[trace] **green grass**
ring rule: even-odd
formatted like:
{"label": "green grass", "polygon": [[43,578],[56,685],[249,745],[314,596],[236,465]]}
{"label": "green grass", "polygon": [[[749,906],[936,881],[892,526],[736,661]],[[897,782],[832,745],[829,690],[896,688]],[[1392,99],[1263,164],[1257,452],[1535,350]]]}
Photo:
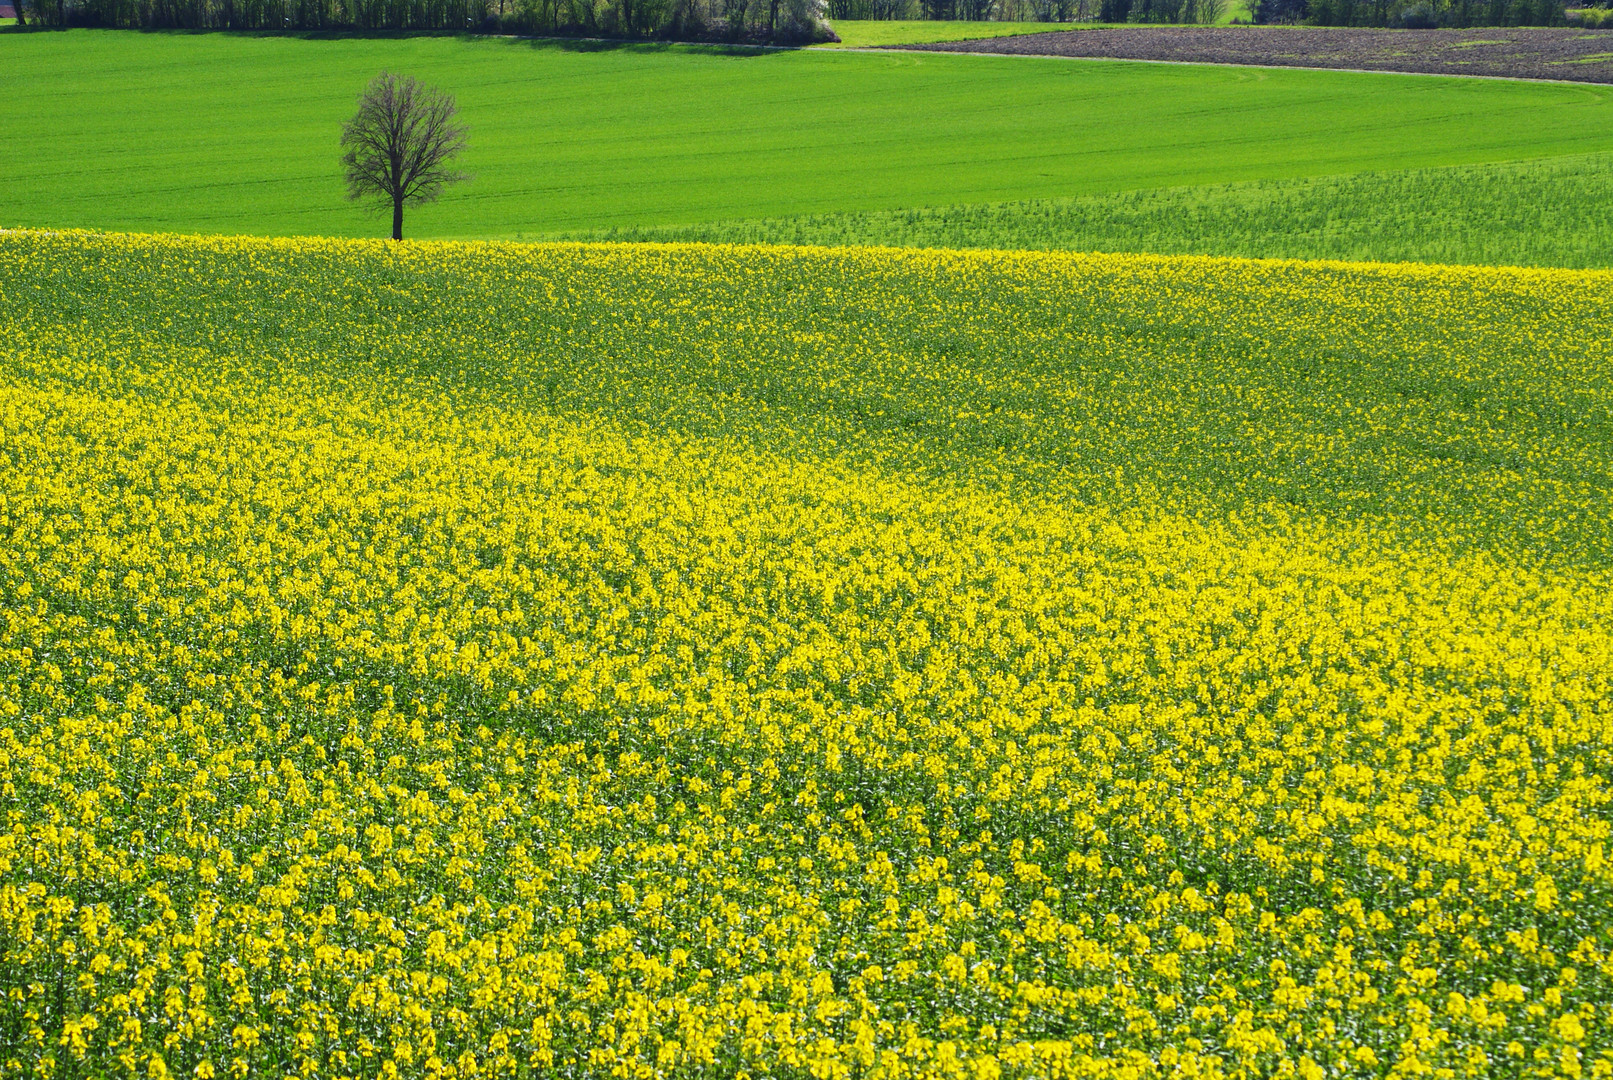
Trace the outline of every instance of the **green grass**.
{"label": "green grass", "polygon": [[1138,191],[1088,197],[712,223],[690,226],[604,230],[574,234],[576,239],[1019,249],[1226,255],[1231,256],[1600,268],[1613,267],[1613,202],[1606,197],[1613,178],[1613,155],[1598,154],[1540,161]]}
{"label": "green grass", "polygon": [[1245,22],[1252,22],[1254,17],[1253,5],[1250,0],[1229,0],[1215,25],[1229,25],[1236,19],[1240,19]]}
{"label": "green grass", "polygon": [[[877,20],[836,20],[831,23],[842,41],[812,47],[821,49],[860,48],[983,39],[1033,33],[1080,30],[1131,25],[1099,22],[1063,23],[1007,21]],[[1251,18],[1247,0],[1231,0],[1215,25],[1228,25],[1236,17]]]}
{"label": "green grass", "polygon": [[75,32],[4,35],[0,46],[0,225],[258,234],[375,235],[386,223],[343,201],[337,134],[364,82],[382,67],[412,72],[457,94],[472,140],[463,163],[475,179],[407,220],[414,237],[531,236],[565,231],[1083,196],[1131,190],[1486,162],[1613,150],[1613,88],[1300,71],[813,51],[767,52],[672,46],[616,48],[500,39],[379,39]]}
{"label": "green grass", "polygon": [[822,45],[813,48],[856,48],[980,39],[1042,32],[1086,29],[1105,24],[990,21],[893,20],[836,20],[831,23],[841,39],[841,43]]}

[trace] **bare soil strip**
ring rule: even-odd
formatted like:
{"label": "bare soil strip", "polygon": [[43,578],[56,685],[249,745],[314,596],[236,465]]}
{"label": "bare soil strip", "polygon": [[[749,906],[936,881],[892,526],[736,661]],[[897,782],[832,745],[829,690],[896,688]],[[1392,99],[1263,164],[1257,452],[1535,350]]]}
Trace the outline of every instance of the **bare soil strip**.
{"label": "bare soil strip", "polygon": [[1534,27],[1451,30],[1409,30],[1303,27],[1139,27],[1083,30],[891,47],[911,50],[1122,59],[1559,80],[1613,84],[1613,31]]}

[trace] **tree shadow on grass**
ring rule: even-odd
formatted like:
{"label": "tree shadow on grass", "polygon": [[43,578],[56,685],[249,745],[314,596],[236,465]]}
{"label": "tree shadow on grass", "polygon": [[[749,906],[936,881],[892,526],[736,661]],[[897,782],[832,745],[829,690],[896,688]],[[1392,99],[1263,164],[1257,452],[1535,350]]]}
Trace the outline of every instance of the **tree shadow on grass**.
{"label": "tree shadow on grass", "polygon": [[461,31],[439,30],[373,30],[361,29],[291,30],[160,27],[123,28],[94,25],[45,26],[32,23],[22,28],[0,24],[0,33],[17,30],[27,33],[66,32],[77,30],[122,30],[126,32],[157,36],[204,37],[212,36],[249,39],[291,39],[317,41],[356,40],[397,40],[423,38],[460,38],[469,40],[487,36]]}
{"label": "tree shadow on grass", "polygon": [[[397,40],[435,38],[501,42],[530,48],[580,53],[622,52],[653,53],[688,51],[741,58],[751,58],[795,50],[797,46],[712,41],[482,33],[459,30],[399,30],[350,28],[283,30],[233,30],[218,28],[146,27],[137,31],[144,34],[167,36],[224,36],[236,38],[268,38],[313,41],[372,40]],[[29,25],[21,27],[0,22],[0,34],[15,32],[27,33],[79,28]]]}
{"label": "tree shadow on grass", "polygon": [[579,53],[620,52],[645,53],[662,53],[688,51],[739,58],[757,58],[783,51],[794,51],[794,47],[724,42],[627,39],[552,36],[508,37],[509,42],[530,48]]}
{"label": "tree shadow on grass", "polygon": [[[168,27],[143,27],[138,33],[165,36],[224,36],[236,38],[268,38],[312,41],[371,40],[398,40],[428,38],[449,38],[470,41],[497,41],[529,48],[578,53],[628,52],[649,54],[682,51],[736,58],[755,58],[782,52],[796,51],[801,46],[738,42],[483,33],[460,30],[399,30],[350,28],[283,30]],[[80,28],[35,25],[20,26],[0,19],[0,34],[47,32]]]}

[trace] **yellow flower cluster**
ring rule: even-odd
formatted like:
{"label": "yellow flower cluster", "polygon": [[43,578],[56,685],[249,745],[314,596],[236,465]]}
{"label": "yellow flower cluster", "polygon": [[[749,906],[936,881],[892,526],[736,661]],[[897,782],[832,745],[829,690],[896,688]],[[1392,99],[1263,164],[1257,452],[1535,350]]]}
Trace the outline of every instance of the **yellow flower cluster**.
{"label": "yellow flower cluster", "polygon": [[1592,274],[1100,256],[707,247],[419,245],[15,233],[0,235],[0,1076],[72,1077],[918,1077],[1613,1076],[1613,451],[1613,276]]}

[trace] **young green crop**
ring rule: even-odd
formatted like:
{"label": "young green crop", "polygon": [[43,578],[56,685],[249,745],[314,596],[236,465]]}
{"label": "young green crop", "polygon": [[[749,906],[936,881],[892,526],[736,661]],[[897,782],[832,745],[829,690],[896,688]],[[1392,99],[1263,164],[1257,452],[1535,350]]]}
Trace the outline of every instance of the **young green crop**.
{"label": "young green crop", "polygon": [[[831,23],[842,41],[811,46],[820,49],[853,48],[874,48],[898,45],[983,39],[1031,33],[1055,32],[1129,25],[1095,21],[1062,23],[1035,21],[1019,21],[887,20],[837,20]],[[1216,24],[1225,25],[1235,20],[1252,21],[1246,0],[1234,0],[1226,4]]]}
{"label": "young green crop", "polygon": [[8,1076],[703,1077],[1607,1076],[1613,1073],[1613,579],[1613,274],[1116,256],[760,248],[368,243],[0,233],[0,1072]]}
{"label": "young green crop", "polygon": [[406,71],[455,95],[472,138],[462,164],[473,181],[410,219],[413,236],[533,236],[555,232],[1079,196],[1147,188],[1333,175],[1613,151],[1613,88],[1381,75],[841,51],[760,52],[651,44],[633,47],[478,38],[333,39],[76,31],[0,35],[0,226],[295,235],[381,235],[386,224],[344,202],[336,139],[363,86],[381,69]]}
{"label": "young green crop", "polygon": [[1065,24],[1044,22],[917,20],[835,20],[832,24],[842,41],[812,47],[826,49],[875,47],[996,37],[1038,32],[1063,31],[1104,24]]}
{"label": "young green crop", "polygon": [[1605,197],[1613,178],[1613,156],[1595,155],[1493,165],[1137,191],[1070,199],[834,214],[679,226],[622,228],[574,233],[570,238],[621,241],[704,242],[1135,252],[1276,258],[1589,268],[1613,267],[1613,201]]}

